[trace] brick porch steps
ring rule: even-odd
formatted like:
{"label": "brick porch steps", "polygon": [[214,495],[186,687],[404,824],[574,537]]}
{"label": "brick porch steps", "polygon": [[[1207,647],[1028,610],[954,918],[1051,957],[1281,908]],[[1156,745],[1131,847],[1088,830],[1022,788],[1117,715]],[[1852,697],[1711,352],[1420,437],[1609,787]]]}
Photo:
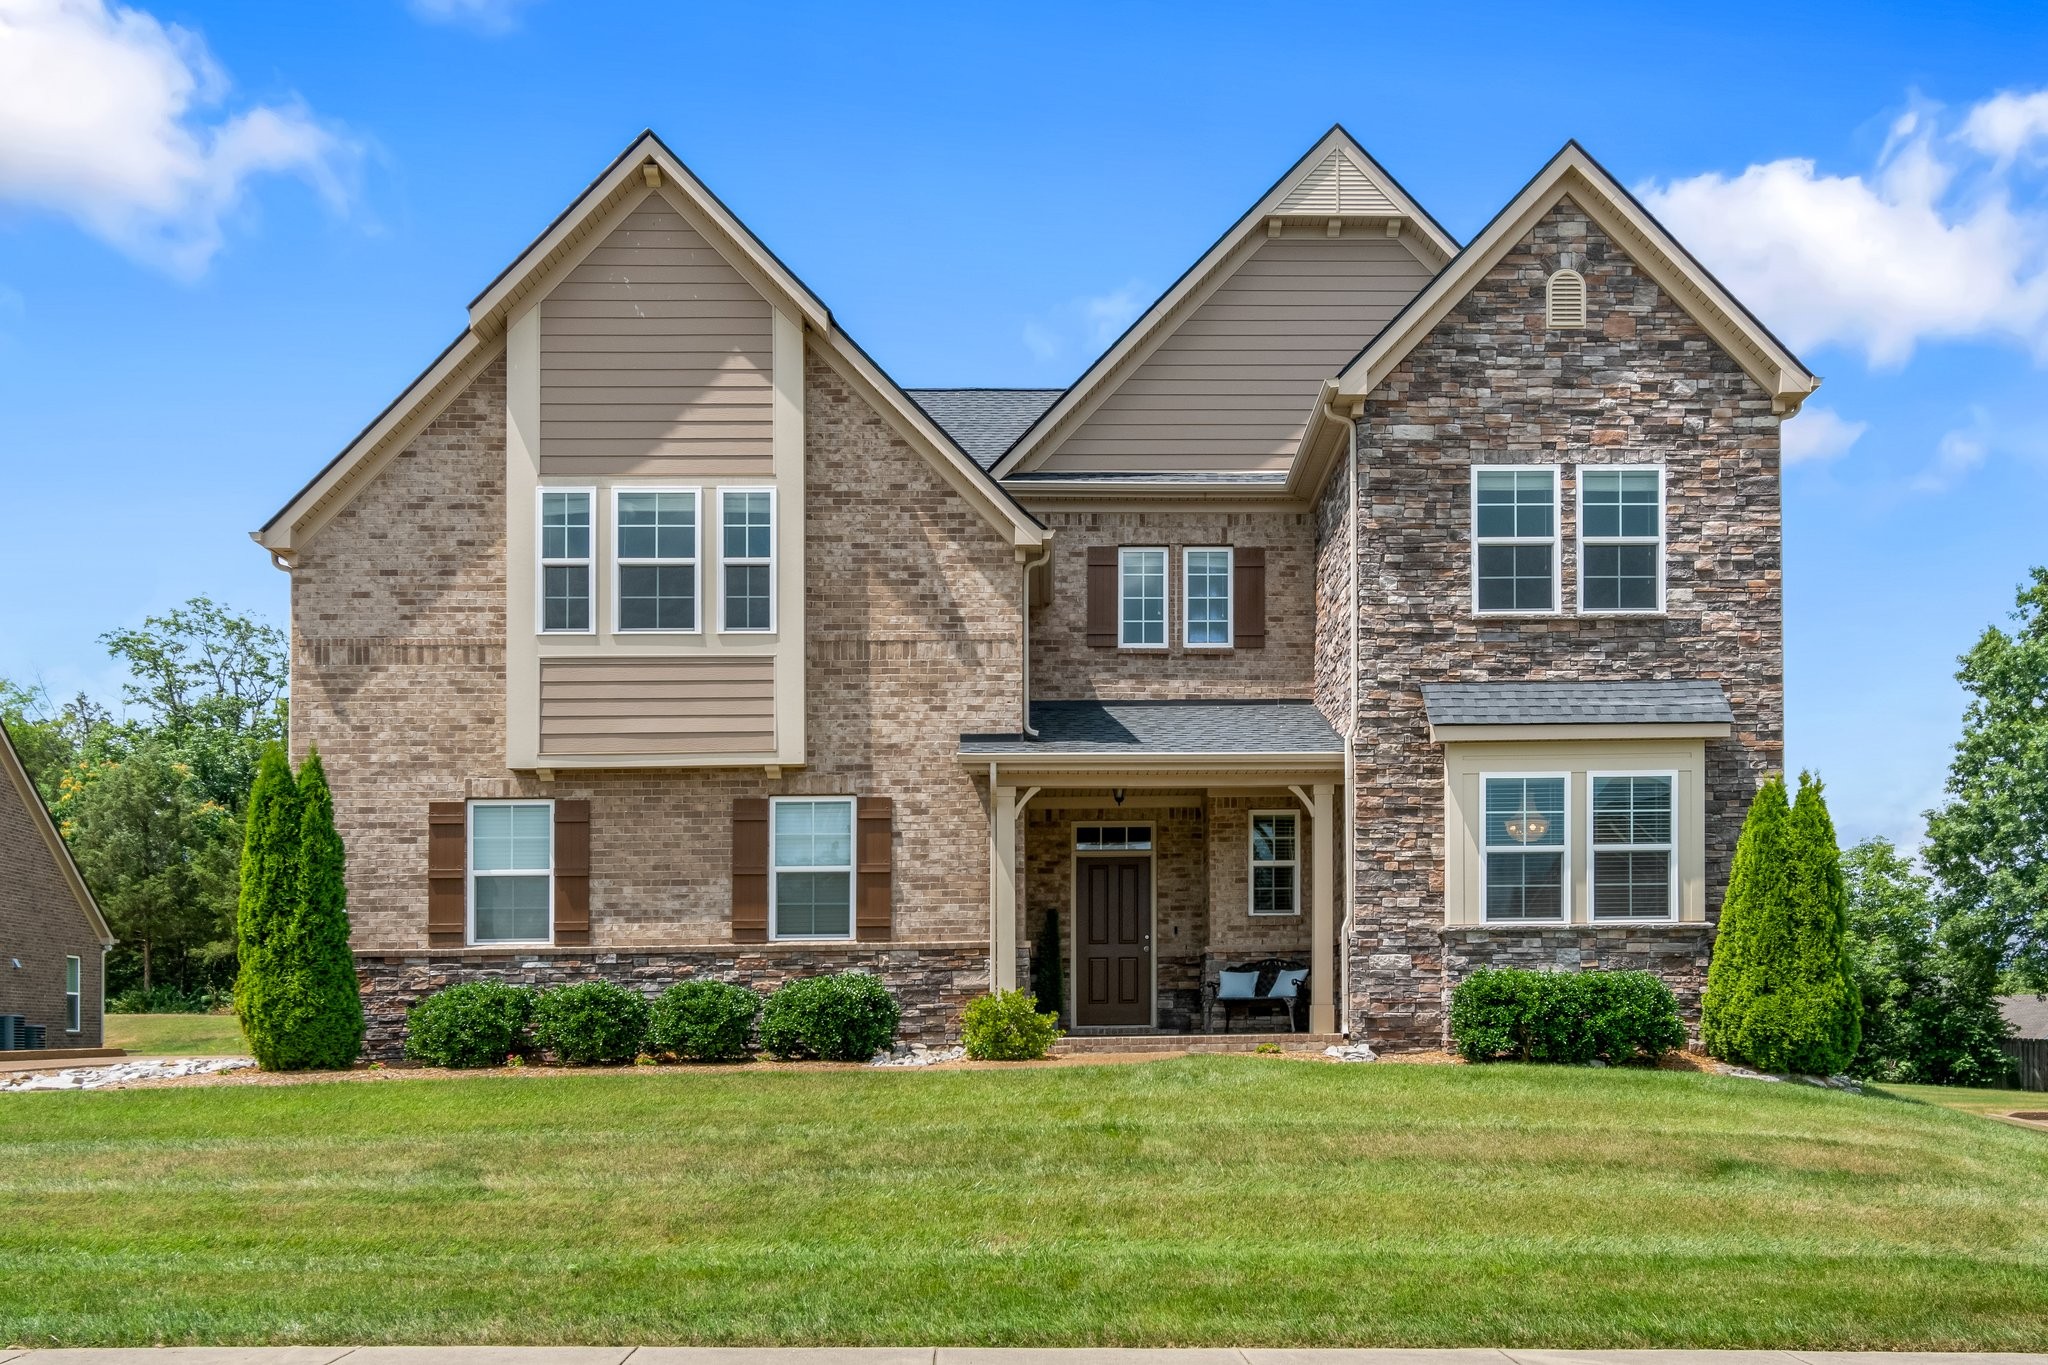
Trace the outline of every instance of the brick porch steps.
{"label": "brick porch steps", "polygon": [[1286,1033],[1166,1034],[1154,1033],[1130,1034],[1092,1033],[1068,1034],[1053,1045],[1052,1054],[1058,1056],[1121,1053],[1249,1053],[1264,1045],[1277,1045],[1285,1051],[1318,1051],[1346,1042],[1340,1034]]}

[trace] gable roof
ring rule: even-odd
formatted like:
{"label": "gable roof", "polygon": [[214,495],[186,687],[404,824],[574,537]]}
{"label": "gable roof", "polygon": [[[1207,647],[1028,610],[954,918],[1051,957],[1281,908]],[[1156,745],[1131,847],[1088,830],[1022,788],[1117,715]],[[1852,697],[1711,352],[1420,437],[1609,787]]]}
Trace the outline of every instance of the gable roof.
{"label": "gable roof", "polygon": [[468,306],[469,326],[406,390],[251,537],[278,557],[292,552],[295,532],[314,526],[347,503],[389,457],[401,449],[503,349],[506,324],[525,299],[546,287],[555,269],[609,222],[612,212],[651,187],[673,186],[709,227],[714,246],[762,294],[801,323],[845,373],[896,422],[902,434],[977,508],[1021,547],[1043,543],[1046,529],[1004,490],[838,326],[820,300],[688,168],[650,129],[630,143]]}
{"label": "gable roof", "polygon": [[1064,391],[1059,389],[1010,388],[911,389],[904,391],[985,469],[991,466],[1010,446]]}
{"label": "gable roof", "polygon": [[1676,301],[1771,397],[1780,416],[1791,416],[1821,382],[1575,140],[1568,142],[1500,212],[1338,375],[1334,398],[1355,400],[1367,396],[1558,200],[1568,196]]}
{"label": "gable roof", "polygon": [[0,776],[17,789],[20,798],[59,872],[71,891],[74,900],[103,946],[112,946],[116,941],[38,792],[26,772],[4,723],[0,723]]}
{"label": "gable roof", "polygon": [[1051,405],[991,468],[998,477],[1008,476],[1037,454],[1049,453],[1054,444],[1112,388],[1111,381],[1147,356],[1173,329],[1173,325],[1212,291],[1247,244],[1271,220],[1319,221],[1347,217],[1381,218],[1400,225],[1403,239],[1422,246],[1437,262],[1451,260],[1459,248],[1454,239],[1339,125],[1334,125],[1192,265]]}

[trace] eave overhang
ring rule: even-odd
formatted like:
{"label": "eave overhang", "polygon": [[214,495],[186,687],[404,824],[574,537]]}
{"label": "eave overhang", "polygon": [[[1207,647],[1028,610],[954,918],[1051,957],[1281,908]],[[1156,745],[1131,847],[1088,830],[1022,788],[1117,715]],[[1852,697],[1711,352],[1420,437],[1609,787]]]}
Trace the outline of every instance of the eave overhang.
{"label": "eave overhang", "polygon": [[1732,724],[1719,722],[1646,722],[1632,723],[1429,725],[1430,740],[1436,743],[1656,740],[1689,739],[1726,739],[1732,734]]}

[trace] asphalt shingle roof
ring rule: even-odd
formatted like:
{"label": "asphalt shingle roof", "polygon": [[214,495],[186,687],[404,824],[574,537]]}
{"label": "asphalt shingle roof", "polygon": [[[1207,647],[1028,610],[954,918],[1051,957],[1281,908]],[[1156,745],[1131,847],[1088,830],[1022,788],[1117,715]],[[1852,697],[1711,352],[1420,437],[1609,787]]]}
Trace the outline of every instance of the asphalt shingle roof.
{"label": "asphalt shingle roof", "polygon": [[1527,682],[1423,684],[1421,689],[1431,725],[1719,723],[1733,723],[1732,711],[1718,682],[1697,680],[1645,682]]}
{"label": "asphalt shingle roof", "polygon": [[2022,994],[1997,997],[1999,1007],[2004,1017],[2013,1028],[2013,1037],[2048,1039],[2048,996]]}
{"label": "asphalt shingle roof", "polygon": [[990,468],[1029,427],[1063,394],[1062,389],[909,389],[905,392],[983,468]]}
{"label": "asphalt shingle roof", "polygon": [[1344,744],[1312,702],[1289,700],[1222,702],[1117,702],[1073,701],[1032,703],[1031,716],[1039,737],[1031,739],[1015,734],[962,734],[959,748],[962,755],[998,758],[1056,753],[1152,755],[1161,754],[1241,754],[1272,753],[1342,755]]}

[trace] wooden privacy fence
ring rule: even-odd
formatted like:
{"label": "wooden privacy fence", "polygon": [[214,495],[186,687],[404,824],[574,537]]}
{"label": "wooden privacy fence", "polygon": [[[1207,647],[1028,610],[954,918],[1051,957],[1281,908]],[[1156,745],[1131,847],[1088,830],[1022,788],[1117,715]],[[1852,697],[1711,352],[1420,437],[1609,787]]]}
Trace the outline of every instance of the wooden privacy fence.
{"label": "wooden privacy fence", "polygon": [[2048,1091],[2048,1038],[2034,1039],[2006,1039],[2002,1045],[2014,1061],[2018,1087],[2033,1091]]}

